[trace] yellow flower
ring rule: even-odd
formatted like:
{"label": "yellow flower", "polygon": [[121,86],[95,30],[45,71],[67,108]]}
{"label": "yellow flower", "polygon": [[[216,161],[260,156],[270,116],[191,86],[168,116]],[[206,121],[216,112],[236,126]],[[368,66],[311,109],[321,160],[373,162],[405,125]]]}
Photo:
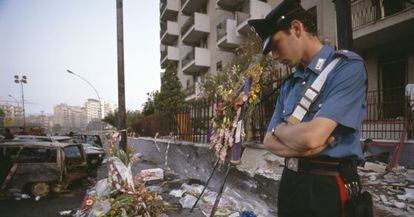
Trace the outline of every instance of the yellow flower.
{"label": "yellow flower", "polygon": [[92,206],[94,202],[92,199],[88,199],[86,202],[87,207],[88,206]]}
{"label": "yellow flower", "polygon": [[257,85],[255,89],[256,94],[257,93],[260,92],[261,89],[259,85]]}

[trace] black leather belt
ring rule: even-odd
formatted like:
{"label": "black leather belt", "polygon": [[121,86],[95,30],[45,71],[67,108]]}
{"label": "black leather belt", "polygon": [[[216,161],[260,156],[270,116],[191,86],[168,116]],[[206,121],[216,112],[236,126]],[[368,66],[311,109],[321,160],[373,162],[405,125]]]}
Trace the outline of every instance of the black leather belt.
{"label": "black leather belt", "polygon": [[319,175],[339,175],[341,165],[341,161],[327,160],[318,159],[300,158],[285,158],[285,167],[290,170],[293,171],[301,173],[305,173]]}

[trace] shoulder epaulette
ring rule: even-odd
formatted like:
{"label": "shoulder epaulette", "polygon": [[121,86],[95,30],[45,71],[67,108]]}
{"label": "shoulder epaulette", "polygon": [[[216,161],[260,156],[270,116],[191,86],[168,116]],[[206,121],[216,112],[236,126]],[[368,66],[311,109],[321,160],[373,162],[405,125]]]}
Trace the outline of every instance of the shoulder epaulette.
{"label": "shoulder epaulette", "polygon": [[336,56],[342,56],[348,59],[349,60],[359,60],[363,61],[362,57],[356,53],[352,51],[346,50],[337,50],[339,51],[335,51]]}

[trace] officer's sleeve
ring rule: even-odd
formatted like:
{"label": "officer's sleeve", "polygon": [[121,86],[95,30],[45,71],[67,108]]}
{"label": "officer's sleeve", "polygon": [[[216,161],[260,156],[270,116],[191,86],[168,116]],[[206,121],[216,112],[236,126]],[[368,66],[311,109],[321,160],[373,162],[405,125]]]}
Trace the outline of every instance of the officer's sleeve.
{"label": "officer's sleeve", "polygon": [[278,96],[274,111],[271,119],[268,126],[267,131],[267,132],[271,132],[273,128],[280,124],[282,122],[281,113],[282,115],[283,105],[283,94],[282,87],[279,95],[280,96]]}
{"label": "officer's sleeve", "polygon": [[364,65],[362,61],[354,61],[347,64],[333,77],[331,83],[326,87],[327,95],[325,100],[321,108],[315,116],[316,117],[323,117],[328,118],[336,122],[340,125],[356,130],[361,123],[361,113],[363,110],[365,100],[366,82],[366,73]]}

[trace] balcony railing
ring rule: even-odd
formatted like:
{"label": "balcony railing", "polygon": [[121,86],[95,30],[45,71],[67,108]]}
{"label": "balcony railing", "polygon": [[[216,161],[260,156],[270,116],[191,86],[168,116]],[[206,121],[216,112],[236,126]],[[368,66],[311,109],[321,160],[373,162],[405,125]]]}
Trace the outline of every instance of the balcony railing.
{"label": "balcony railing", "polygon": [[185,56],[182,60],[182,68],[186,68],[184,67],[186,66],[191,62],[195,60],[195,48],[191,48],[193,49],[188,53]]}
{"label": "balcony railing", "polygon": [[231,11],[234,11],[240,9],[242,5],[245,0],[216,0],[216,4],[223,9]]}
{"label": "balcony railing", "polygon": [[365,120],[367,124],[364,124],[362,128],[364,137],[377,137],[383,139],[398,139],[403,130],[403,125],[406,121],[408,125],[408,131],[407,135],[408,139],[414,139],[414,120],[413,122],[414,114],[414,99],[410,96],[406,96],[404,87],[400,88],[394,88],[390,89],[369,91],[367,94],[367,107],[366,105],[367,112]]}
{"label": "balcony railing", "polygon": [[206,7],[208,0],[181,0],[181,12],[186,15],[190,15],[198,11],[206,11]]}
{"label": "balcony railing", "polygon": [[237,26],[238,26],[248,19],[250,18],[250,14],[249,13],[239,12],[240,11],[236,12],[236,16]]}
{"label": "balcony railing", "polygon": [[177,39],[178,39],[179,33],[178,23],[176,22],[170,21],[166,21],[161,23],[161,27],[160,36],[162,44],[174,45]]}
{"label": "balcony railing", "polygon": [[217,36],[217,41],[218,41],[225,36],[226,36],[227,32],[227,28],[226,21],[228,20],[223,20],[222,22],[218,24],[216,28]]}
{"label": "balcony railing", "polygon": [[193,14],[183,25],[181,29],[181,36],[184,36],[193,25],[194,27],[195,21],[195,17]]}
{"label": "balcony railing", "polygon": [[162,13],[167,6],[167,1],[165,0],[163,1],[161,1],[160,5],[161,3],[160,10],[160,15]]}
{"label": "balcony railing", "polygon": [[385,1],[379,0],[352,0],[351,3],[352,29],[356,29],[360,27],[374,22],[381,19],[386,18],[386,17],[397,13],[409,8],[413,8],[414,4],[409,1],[405,0],[383,0]]}
{"label": "balcony railing", "polygon": [[161,61],[167,56],[168,52],[167,53],[167,48],[163,51],[161,51]]}

